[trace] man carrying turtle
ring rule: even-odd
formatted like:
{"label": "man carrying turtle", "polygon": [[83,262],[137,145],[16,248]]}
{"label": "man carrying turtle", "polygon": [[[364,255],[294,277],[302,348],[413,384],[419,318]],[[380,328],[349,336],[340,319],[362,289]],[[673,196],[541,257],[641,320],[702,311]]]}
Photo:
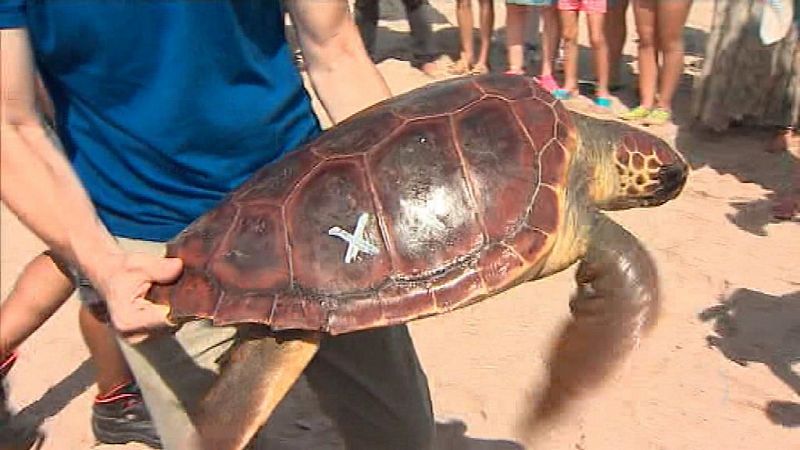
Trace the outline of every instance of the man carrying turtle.
{"label": "man carrying turtle", "polygon": [[[2,201],[56,253],[80,269],[106,301],[113,326],[127,341],[124,350],[166,449],[188,448],[185,439],[193,425],[187,414],[210,386],[234,337],[232,328],[213,328],[204,321],[189,323],[175,333],[155,333],[169,326],[164,309],[143,299],[151,284],[172,281],[181,271],[181,260],[163,258],[162,244],[262,167],[319,133],[319,126],[283,35],[282,13],[278,1],[80,2],[10,0],[0,6],[2,117]],[[430,446],[433,424],[428,386],[404,325],[327,339],[297,388],[273,417],[263,439],[283,449],[297,436],[311,449],[325,444],[308,440],[319,434],[330,445],[330,418],[337,424],[336,437],[355,449],[424,449]],[[367,55],[344,0],[293,0],[287,4],[297,28],[311,83],[331,119],[336,122],[390,95],[388,88]],[[57,129],[66,151],[66,159],[47,136],[34,107],[34,72],[38,69],[55,104]],[[309,385],[319,402],[292,402],[292,397],[306,396]]]}

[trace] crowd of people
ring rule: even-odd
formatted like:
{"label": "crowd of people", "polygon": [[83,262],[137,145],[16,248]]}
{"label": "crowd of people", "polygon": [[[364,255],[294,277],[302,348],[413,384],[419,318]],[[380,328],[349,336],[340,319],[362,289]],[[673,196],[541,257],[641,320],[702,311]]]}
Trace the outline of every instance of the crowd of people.
{"label": "crowd of people", "polygon": [[[622,53],[628,30],[627,13],[632,8],[637,46],[636,63],[638,104],[618,114],[620,119],[648,126],[673,124],[673,100],[684,70],[684,30],[693,0],[506,0],[506,66],[503,73],[519,75],[535,74],[533,78],[558,99],[566,100],[579,95],[579,13],[584,13],[592,56],[594,78],[593,101],[600,108],[612,108],[612,92],[622,89]],[[800,138],[797,131],[800,106],[800,52],[798,48],[798,0],[716,0],[713,24],[707,46],[702,75],[696,80],[691,110],[692,118],[703,127],[720,132],[732,125],[747,125],[774,130],[774,136],[765,150],[772,152],[788,151],[800,159]],[[456,9],[460,52],[447,71],[451,75],[484,74],[490,71],[489,56],[494,30],[494,0],[478,0],[478,52],[475,45],[472,0],[457,0]],[[426,25],[425,2],[405,0],[406,10],[415,10],[416,28],[409,18],[418,48],[425,48],[424,73],[435,74],[431,57],[436,53],[431,40],[430,25]],[[796,169],[790,188],[778,196],[773,212],[776,219],[789,220],[800,212],[800,169]],[[538,33],[541,50],[537,67],[527,67],[527,36]],[[368,47],[373,49],[375,38],[373,25],[369,32]],[[371,24],[377,22],[377,9],[373,9]],[[366,2],[359,0],[356,5],[368,3],[377,5],[377,0]],[[530,30],[534,14],[538,20]]]}
{"label": "crowd of people", "polygon": [[[0,5],[0,31],[2,38],[2,201],[51,248],[30,262],[3,303],[0,318],[0,380],[4,379],[16,359],[15,349],[63,304],[77,286],[83,301],[79,324],[95,364],[98,391],[92,414],[92,428],[100,442],[140,441],[153,447],[184,448],[177,430],[192,429],[186,410],[209,388],[201,380],[185,377],[179,390],[192,395],[177,402],[163,379],[167,373],[186,374],[190,365],[218,371],[216,357],[233,342],[232,334],[204,323],[182,328],[178,335],[151,339],[146,347],[131,345],[128,339],[167,325],[163,310],[141,298],[152,283],[172,280],[181,270],[179,261],[161,257],[164,243],[258,169],[321,132],[281,29],[288,8],[314,89],[334,123],[391,94],[373,62],[380,1],[356,0],[353,21],[346,0],[321,3],[313,0],[242,2],[88,4],[84,3],[12,0]],[[692,0],[506,0],[506,74],[529,75],[560,100],[578,96],[578,17],[585,13],[595,78],[594,104],[609,109],[612,92],[619,89],[627,10],[632,6],[638,45],[638,105],[620,115],[621,119],[655,126],[672,121],[672,102],[683,68],[683,29]],[[799,152],[797,139],[800,81],[797,14],[800,7],[788,0],[718,0],[703,72],[695,88],[692,115],[717,131],[739,122],[777,130],[768,150]],[[387,440],[417,449],[428,448],[433,425],[428,386],[404,325],[339,340],[324,347],[312,369],[345,386],[357,363],[359,379],[342,409],[356,412],[372,402],[381,403],[387,417],[333,417],[347,422],[369,421],[373,435],[344,437],[357,448],[382,448]],[[474,41],[474,13],[471,0],[456,0],[460,54],[447,70],[451,75],[487,74],[495,21],[493,0],[478,0],[478,46]],[[415,65],[427,74],[436,74],[437,51],[425,0],[403,0],[414,43]],[[26,428],[13,421],[4,386],[0,386],[0,443],[15,442],[27,449],[43,438],[35,426]],[[526,36],[533,11],[542,20],[540,66],[528,67]],[[775,217],[793,218],[800,208],[800,168],[794,185],[776,204]],[[370,372],[359,361],[359,354],[383,355]],[[169,352],[183,348],[183,360]]]}

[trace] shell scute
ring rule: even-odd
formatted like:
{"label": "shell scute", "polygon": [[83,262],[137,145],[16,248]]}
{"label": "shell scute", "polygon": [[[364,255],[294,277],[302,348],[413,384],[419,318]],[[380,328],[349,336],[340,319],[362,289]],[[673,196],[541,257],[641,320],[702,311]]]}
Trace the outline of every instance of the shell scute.
{"label": "shell scute", "polygon": [[404,120],[388,109],[379,109],[369,114],[361,114],[333,128],[313,145],[314,152],[321,156],[348,155],[363,153],[369,150],[403,124]]}
{"label": "shell scute", "polygon": [[[312,291],[335,294],[372,288],[383,281],[392,270],[390,254],[387,250],[376,216],[370,185],[365,175],[361,157],[326,161],[318,166],[313,176],[308,179],[287,202],[285,207],[294,282]],[[366,213],[368,219],[361,238],[377,248],[377,254],[359,251],[350,262],[344,259],[351,244],[344,239],[331,234],[331,230],[337,228],[342,232],[353,233],[357,224],[357,218]]]}
{"label": "shell scute", "polygon": [[538,181],[538,169],[537,152],[514,117],[508,102],[497,99],[488,99],[455,116],[453,121],[463,159],[476,199],[478,213],[483,219],[488,237],[490,241],[497,241],[508,235],[524,220],[534,189]]}
{"label": "shell scute", "polygon": [[215,209],[198,219],[183,231],[167,245],[166,255],[170,257],[179,257],[183,262],[185,268],[203,271],[216,250],[221,238],[228,231],[238,212],[237,206],[229,202],[225,202]]}
{"label": "shell scute", "polygon": [[531,83],[523,77],[511,76],[500,74],[493,74],[489,76],[479,78],[475,80],[476,84],[487,94],[492,95],[498,95],[510,100],[530,98],[534,96],[534,92]]}
{"label": "shell scute", "polygon": [[412,123],[369,155],[369,168],[377,198],[383,209],[382,219],[386,225],[387,233],[393,240],[395,270],[399,276],[417,276],[444,265],[462,255],[469,253],[483,244],[483,234],[474,212],[474,207],[456,148],[452,140],[448,117],[443,117],[419,123]]}
{"label": "shell scute", "polygon": [[211,260],[208,271],[228,289],[245,290],[275,290],[289,287],[291,276],[286,253],[287,243],[281,207],[266,204],[254,204],[241,207],[236,219]]}
{"label": "shell scute", "polygon": [[467,266],[462,266],[449,271],[443,276],[434,282],[431,289],[435,302],[437,311],[444,311],[451,310],[469,303],[487,294],[487,293],[480,275],[475,267]]}
{"label": "shell scute", "polygon": [[321,159],[307,148],[291,152],[276,162],[260,170],[248,181],[234,192],[233,200],[242,203],[252,202],[271,203],[280,205],[302,179]]}
{"label": "shell scute", "polygon": [[514,249],[525,261],[529,266],[542,260],[543,252],[548,242],[550,236],[539,229],[534,229],[523,226],[515,234],[505,242]]}
{"label": "shell scute", "polygon": [[517,116],[527,132],[535,150],[538,151],[544,147],[555,135],[557,119],[556,114],[552,106],[538,100],[531,101],[518,101],[513,104],[513,108]]}
{"label": "shell scute", "polygon": [[477,264],[487,288],[491,293],[505,286],[521,274],[525,267],[525,263],[518,254],[505,245],[496,243],[486,247],[480,254]]}
{"label": "shell scute", "polygon": [[378,293],[378,298],[380,302],[383,316],[383,322],[388,325],[404,322],[409,317],[417,317],[423,315],[432,313],[435,302],[432,294],[426,283],[422,282],[395,282],[381,289]]}
{"label": "shell scute", "polygon": [[204,272],[189,269],[189,270],[184,269],[171,300],[171,307],[170,316],[178,319],[186,317],[192,317],[209,318],[213,317],[220,295],[220,291],[213,280]]}
{"label": "shell scute", "polygon": [[273,311],[276,294],[272,293],[252,292],[245,293],[229,290],[224,295],[218,304],[214,316],[214,324],[220,326],[242,323],[269,323]]}
{"label": "shell scute", "polygon": [[542,168],[541,173],[541,182],[553,185],[559,185],[563,183],[566,177],[568,166],[568,153],[560,141],[555,139],[547,144],[542,150],[540,157],[540,163]]}
{"label": "shell scute", "polygon": [[397,97],[385,103],[392,112],[404,118],[417,120],[421,118],[451,113],[480,99],[484,95],[475,85],[470,77],[457,79],[447,83],[439,83],[426,86],[415,90],[415,95]]}
{"label": "shell scute", "polygon": [[528,225],[549,234],[555,233],[560,223],[562,203],[560,196],[552,186],[541,184],[534,200],[528,219]]}

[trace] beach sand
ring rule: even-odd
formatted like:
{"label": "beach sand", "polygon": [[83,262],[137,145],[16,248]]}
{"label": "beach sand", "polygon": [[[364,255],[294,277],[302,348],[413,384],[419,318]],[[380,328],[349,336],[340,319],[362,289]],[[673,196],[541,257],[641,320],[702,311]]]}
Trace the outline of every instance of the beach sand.
{"label": "beach sand", "polygon": [[[568,301],[574,289],[573,268],[546,279],[523,285],[469,308],[409,325],[429,380],[439,427],[438,450],[510,450],[526,448],[549,450],[743,450],[800,448],[800,407],[800,229],[797,222],[770,221],[770,199],[789,182],[790,156],[763,153],[767,133],[744,129],[713,137],[693,129],[688,113],[692,79],[702,54],[714,2],[696,2],[687,25],[687,70],[676,100],[676,126],[652,130],[675,142],[694,168],[682,196],[659,208],[615,212],[610,215],[643,241],[654,257],[661,277],[663,309],[657,326],[612,380],[580,401],[561,419],[526,443],[516,425],[543,381],[549,347],[568,316]],[[93,395],[92,365],[77,326],[77,301],[71,300],[21,348],[20,360],[10,377],[13,404],[29,418],[41,420],[48,437],[44,450],[88,449],[94,446],[89,420]],[[404,92],[433,81],[410,66],[410,41],[402,8],[393,1],[385,7],[378,35],[378,65],[394,93]],[[5,209],[1,210],[2,294],[5,298],[21,268],[44,247]],[[457,47],[453,0],[432,0],[437,45],[448,54],[440,61],[443,67],[453,57]],[[496,2],[497,20],[492,59],[494,70],[503,71],[504,4]],[[635,32],[630,32],[625,50],[628,66],[635,68]],[[630,86],[620,94],[620,101],[633,105],[634,89]],[[104,449],[144,449],[131,443],[126,446],[95,446]],[[570,107],[585,108],[586,101],[577,100]]]}

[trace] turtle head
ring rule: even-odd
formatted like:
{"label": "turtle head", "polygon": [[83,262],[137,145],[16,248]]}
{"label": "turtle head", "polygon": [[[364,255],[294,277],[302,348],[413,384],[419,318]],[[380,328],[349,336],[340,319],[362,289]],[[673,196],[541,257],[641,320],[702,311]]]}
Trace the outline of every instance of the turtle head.
{"label": "turtle head", "polygon": [[595,204],[604,210],[613,210],[640,207],[658,206],[676,197],[681,191],[687,179],[689,167],[682,155],[664,140],[635,127],[613,120],[595,118],[581,114],[574,114],[580,137],[580,154],[587,163],[590,179],[589,192]]}

